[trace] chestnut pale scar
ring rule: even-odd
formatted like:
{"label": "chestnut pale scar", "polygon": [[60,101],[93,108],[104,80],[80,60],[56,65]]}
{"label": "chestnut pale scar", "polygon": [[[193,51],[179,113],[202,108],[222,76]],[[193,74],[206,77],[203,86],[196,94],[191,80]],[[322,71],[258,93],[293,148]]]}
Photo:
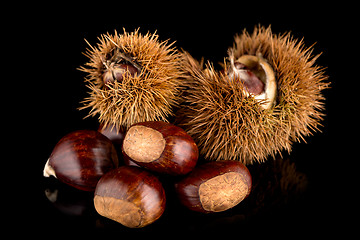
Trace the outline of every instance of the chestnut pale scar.
{"label": "chestnut pale scar", "polygon": [[140,208],[133,203],[125,200],[118,199],[111,197],[104,197],[97,195],[94,198],[94,203],[96,211],[101,215],[108,218],[118,222],[126,226],[131,228],[135,228],[141,226],[143,218],[143,214]]}
{"label": "chestnut pale scar", "polygon": [[166,142],[162,134],[158,131],[151,128],[140,125],[137,125],[130,128],[127,133],[124,139],[123,144],[123,149],[126,154],[131,158],[135,160],[135,161],[148,163],[154,161],[160,157],[164,150]]}
{"label": "chestnut pale scar", "polygon": [[208,211],[217,212],[224,211],[231,208],[235,206],[243,200],[247,195],[249,190],[241,173],[235,172],[229,172],[224,174],[214,177],[202,183],[199,188],[199,193],[200,201],[204,209]]}

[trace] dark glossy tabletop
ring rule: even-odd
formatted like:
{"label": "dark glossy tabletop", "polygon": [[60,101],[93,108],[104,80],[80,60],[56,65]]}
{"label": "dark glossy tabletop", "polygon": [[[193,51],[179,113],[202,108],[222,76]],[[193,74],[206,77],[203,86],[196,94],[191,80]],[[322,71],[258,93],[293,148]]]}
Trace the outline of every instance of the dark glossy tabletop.
{"label": "dark glossy tabletop", "polygon": [[[123,24],[119,21],[108,24],[93,24],[84,20],[76,22],[56,23],[51,29],[44,27],[34,29],[35,33],[45,33],[41,39],[41,55],[46,55],[47,49],[56,46],[57,57],[51,57],[52,61],[42,61],[43,74],[31,83],[32,92],[27,99],[31,100],[31,110],[27,109],[27,136],[37,136],[37,141],[26,141],[29,151],[19,151],[21,158],[21,168],[26,171],[22,185],[17,185],[12,188],[19,196],[11,201],[20,203],[21,209],[26,209],[26,213],[11,215],[10,225],[31,226],[34,235],[40,236],[43,230],[47,229],[56,234],[79,233],[129,233],[133,234],[142,233],[160,235],[166,231],[174,236],[196,232],[243,233],[283,236],[291,237],[294,233],[306,236],[312,232],[320,235],[342,232],[339,227],[346,219],[345,214],[351,212],[349,186],[352,182],[351,174],[346,173],[355,169],[348,154],[345,131],[340,126],[352,125],[353,117],[349,117],[348,113],[352,107],[337,104],[339,96],[348,88],[340,81],[343,67],[339,66],[338,58],[340,51],[335,43],[345,40],[338,35],[334,36],[331,29],[332,24],[324,24],[325,18],[333,24],[332,14],[325,12],[311,21],[300,21],[289,13],[286,21],[266,15],[262,17],[248,19],[241,25],[212,23],[216,28],[206,25],[202,22],[197,24],[172,24],[168,23],[156,24]],[[251,29],[260,22],[264,25],[271,24],[274,32],[292,31],[295,37],[304,38],[307,46],[317,42],[315,54],[324,52],[318,61],[320,65],[328,67],[327,72],[333,88],[324,91],[325,100],[325,115],[320,132],[306,138],[306,142],[294,143],[292,152],[276,156],[275,160],[270,157],[265,163],[249,165],[248,167],[253,179],[253,187],[249,196],[235,207],[224,212],[207,214],[192,212],[180,204],[175,194],[173,185],[177,178],[163,176],[159,176],[165,188],[167,201],[165,211],[159,220],[148,226],[140,229],[131,229],[98,215],[93,206],[93,193],[74,189],[53,178],[44,178],[41,172],[53,148],[62,136],[73,131],[83,129],[98,129],[98,124],[95,118],[84,118],[88,112],[77,110],[88,91],[83,82],[84,74],[77,70],[87,59],[81,54],[88,47],[84,38],[94,43],[100,34],[125,27],[130,30],[140,27],[144,33],[157,29],[163,41],[169,38],[177,41],[178,46],[192,52],[195,57],[199,59],[203,56],[214,62],[221,62],[227,49],[232,43],[234,34],[245,28]],[[22,191],[32,189],[31,195],[23,195]],[[30,225],[22,225],[24,221]]]}

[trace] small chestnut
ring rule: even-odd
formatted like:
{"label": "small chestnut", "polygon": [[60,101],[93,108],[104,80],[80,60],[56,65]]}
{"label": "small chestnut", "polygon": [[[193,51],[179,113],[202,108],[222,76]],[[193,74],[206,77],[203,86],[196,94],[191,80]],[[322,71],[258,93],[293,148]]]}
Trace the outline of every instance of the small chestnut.
{"label": "small chestnut", "polygon": [[119,128],[112,124],[105,126],[101,124],[98,129],[98,133],[99,132],[108,138],[112,141],[115,147],[117,146],[121,146],[122,145],[125,133],[122,129]]}
{"label": "small chestnut", "polygon": [[150,121],[148,122],[143,122],[132,125],[128,130],[125,135],[123,143],[122,150],[125,159],[128,158],[135,163],[152,171],[174,175],[183,175],[189,173],[196,165],[199,155],[197,146],[194,141],[183,129],[172,124],[160,121]]}
{"label": "small chestnut", "polygon": [[79,130],[68,134],[65,136],[57,143],[45,165],[43,173],[45,177],[54,176],[62,182],[81,190],[93,192],[99,179],[108,171],[117,167],[118,165],[118,159],[116,151],[111,141],[99,132],[90,130]]}
{"label": "small chestnut", "polygon": [[234,59],[233,54],[230,58],[230,67],[228,70],[228,76],[233,79],[239,79],[243,84],[246,90],[243,92],[247,95],[252,94],[256,100],[266,100],[261,105],[262,108],[267,109],[271,108],[275,104],[276,100],[277,91],[277,87],[274,70],[266,60],[262,56],[242,55],[239,59]]}
{"label": "small chestnut", "polygon": [[206,213],[213,212],[219,212],[227,210],[235,206],[248,196],[250,192],[252,183],[251,176],[247,168],[242,163],[235,161],[220,161],[216,162],[210,162],[197,167],[186,177],[175,184],[176,191],[182,204],[192,210]]}
{"label": "small chestnut", "polygon": [[138,167],[130,166],[122,166],[107,173],[100,179],[95,190],[94,201],[95,208],[98,213],[103,216],[118,222],[127,227],[134,228],[139,228],[150,224],[157,220],[163,213],[165,209],[165,205],[166,201],[165,192],[160,181],[153,175],[145,170]]}
{"label": "small chestnut", "polygon": [[113,144],[117,152],[119,163],[119,165],[123,165],[123,159],[121,149],[123,141],[125,135],[125,131],[121,128],[120,128],[113,124],[110,124],[106,125],[100,124],[100,125],[97,131],[99,132],[108,138]]}
{"label": "small chestnut", "polygon": [[104,66],[106,67],[103,74],[103,81],[106,87],[109,83],[113,83],[115,81],[122,82],[126,73],[133,77],[134,76],[140,73],[139,69],[130,63],[117,63],[111,62],[107,61],[109,62]]}

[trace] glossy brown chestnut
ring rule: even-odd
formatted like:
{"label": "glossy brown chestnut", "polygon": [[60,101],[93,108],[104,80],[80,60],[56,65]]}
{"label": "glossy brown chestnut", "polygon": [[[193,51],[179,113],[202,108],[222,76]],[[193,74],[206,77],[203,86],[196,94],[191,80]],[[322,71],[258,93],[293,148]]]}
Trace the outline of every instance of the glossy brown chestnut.
{"label": "glossy brown chestnut", "polygon": [[176,191],[182,204],[192,210],[202,212],[222,212],[235,206],[248,196],[251,190],[252,181],[251,176],[247,168],[239,162],[235,161],[219,161],[217,162],[211,162],[197,167],[187,176],[175,185]]}
{"label": "glossy brown chestnut", "polygon": [[198,148],[194,141],[183,129],[172,124],[160,121],[152,121],[148,122],[143,122],[135,124],[130,127],[125,135],[122,150],[125,159],[128,158],[137,164],[150,170],[160,173],[164,173],[172,175],[181,175],[189,173],[196,165],[198,158]]}
{"label": "glossy brown chestnut", "polygon": [[98,131],[105,136],[111,140],[115,146],[116,147],[117,145],[120,146],[122,145],[125,133],[126,132],[121,129],[120,129],[113,125],[108,125],[105,127],[104,125],[100,125]]}
{"label": "glossy brown chestnut", "polygon": [[165,209],[165,205],[166,201],[165,192],[160,181],[155,176],[143,169],[132,166],[122,166],[107,173],[100,179],[95,190],[94,203],[96,211],[103,216],[118,222],[125,226],[132,228],[139,228],[150,224],[157,220],[163,213]]}
{"label": "glossy brown chestnut", "polygon": [[123,129],[119,128],[112,124],[105,126],[101,124],[98,129],[98,133],[99,132],[111,140],[117,152],[119,163],[119,165],[124,165],[122,150],[121,151],[123,140],[125,135],[125,131]]}
{"label": "glossy brown chestnut", "polygon": [[53,150],[46,164],[43,172],[45,177],[53,176],[65,183],[78,189],[88,191],[94,191],[98,180],[108,171],[117,167],[118,165],[118,159],[116,151],[111,141],[99,132],[90,130],[80,130],[68,134],[59,141]]}

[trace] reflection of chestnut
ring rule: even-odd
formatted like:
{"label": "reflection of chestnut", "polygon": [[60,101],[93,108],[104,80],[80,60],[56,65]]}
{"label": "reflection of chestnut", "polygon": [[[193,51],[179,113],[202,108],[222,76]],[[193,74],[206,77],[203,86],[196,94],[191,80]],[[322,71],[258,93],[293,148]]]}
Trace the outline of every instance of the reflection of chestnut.
{"label": "reflection of chestnut", "polygon": [[122,166],[107,173],[99,180],[95,192],[94,203],[96,211],[103,216],[118,222],[125,226],[132,228],[140,228],[152,223],[160,217],[164,211],[166,199],[164,190],[160,181],[155,176],[143,169],[131,166]]}
{"label": "reflection of chestnut", "polygon": [[195,211],[206,212],[222,212],[235,206],[248,196],[250,192],[252,183],[251,176],[247,168],[239,162],[233,161],[220,161],[207,163],[196,168],[187,176],[175,185],[181,203],[190,209]]}
{"label": "reflection of chestnut", "polygon": [[47,162],[44,169],[44,176],[46,177],[53,176],[65,183],[81,190],[90,191],[94,190],[98,181],[103,174],[118,166],[118,160],[116,151],[111,141],[99,132],[88,130],[79,130],[71,133],[63,137],[57,144],[53,150],[50,157]]}
{"label": "reflection of chestnut", "polygon": [[46,181],[45,194],[46,197],[55,209],[59,210],[62,214],[73,216],[88,216],[93,215],[94,211],[92,198],[93,194],[92,192],[83,191],[79,191],[79,190],[68,185],[60,182],[53,179],[49,179],[49,181]]}
{"label": "reflection of chestnut", "polygon": [[150,122],[143,122],[132,125],[128,130],[125,136],[122,149],[124,158],[129,158],[137,164],[150,170],[161,173],[165,173],[173,175],[179,175],[186,174],[192,170],[195,166],[198,158],[198,149],[192,138],[181,128],[166,122],[158,121],[152,121]]}

